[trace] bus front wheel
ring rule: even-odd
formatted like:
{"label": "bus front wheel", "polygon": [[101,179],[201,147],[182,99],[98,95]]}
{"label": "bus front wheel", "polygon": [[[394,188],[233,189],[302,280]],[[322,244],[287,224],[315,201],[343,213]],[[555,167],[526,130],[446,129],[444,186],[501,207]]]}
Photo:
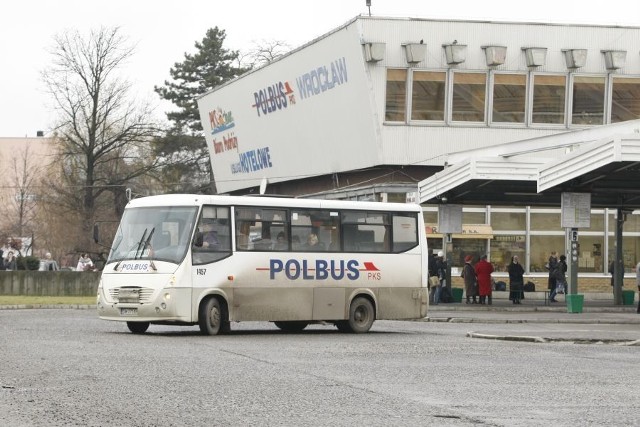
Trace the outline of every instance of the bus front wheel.
{"label": "bus front wheel", "polygon": [[142,334],[146,332],[150,325],[150,323],[148,322],[127,322],[127,326],[130,331],[135,334]]}
{"label": "bus front wheel", "polygon": [[230,326],[224,309],[220,302],[217,298],[209,298],[200,308],[198,323],[201,333],[207,335],[216,335],[229,332],[229,326]]}
{"label": "bus front wheel", "polygon": [[375,313],[373,305],[369,299],[362,297],[358,297],[352,301],[349,312],[349,317],[347,321],[340,322],[336,325],[341,332],[364,333],[369,331],[372,326],[375,319]]}

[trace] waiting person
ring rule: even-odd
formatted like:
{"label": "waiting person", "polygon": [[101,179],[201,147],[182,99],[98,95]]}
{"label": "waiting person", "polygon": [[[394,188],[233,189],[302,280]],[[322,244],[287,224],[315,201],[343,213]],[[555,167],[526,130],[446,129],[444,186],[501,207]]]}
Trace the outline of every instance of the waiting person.
{"label": "waiting person", "polygon": [[461,276],[464,280],[465,288],[466,300],[466,304],[471,304],[469,303],[477,304],[477,279],[475,269],[471,263],[473,259],[473,255],[467,255],[464,260],[465,262]]}
{"label": "waiting person", "polygon": [[509,275],[509,284],[510,288],[509,299],[512,300],[513,304],[521,304],[521,299],[523,295],[523,291],[524,281],[523,277],[524,273],[524,268],[519,262],[518,256],[514,256],[511,258],[511,262],[507,268]]}
{"label": "waiting person", "polygon": [[[616,264],[615,260],[612,260],[609,265],[608,271],[611,275],[610,285],[615,296],[615,282],[616,268]],[[624,283],[621,283],[622,288],[624,285]]]}
{"label": "waiting person", "polygon": [[17,260],[12,250],[10,250],[7,255],[5,259],[3,260],[4,266],[7,271],[12,271],[17,270]]}
{"label": "waiting person", "polygon": [[40,266],[39,270],[42,271],[58,271],[59,269],[57,262],[53,259],[51,254],[52,253],[48,252],[45,254],[45,258],[40,261]]}
{"label": "waiting person", "polygon": [[553,272],[555,279],[555,286],[549,296],[549,300],[552,302],[558,302],[555,298],[558,293],[564,293],[566,289],[566,276],[565,274],[567,270],[566,257],[565,255],[561,255],[559,261],[555,265]]}
{"label": "waiting person", "polygon": [[435,289],[440,287],[440,281],[438,276],[437,265],[437,259],[435,251],[430,251],[428,258],[428,270],[429,278],[428,282],[429,292],[429,302],[435,305],[435,296],[436,290],[439,295],[439,289]]}
{"label": "waiting person", "polygon": [[438,276],[438,285],[440,286],[435,286],[435,290],[433,296],[433,304],[436,305],[440,304],[440,296],[442,292],[442,288],[447,285],[447,260],[444,259],[444,252],[438,250],[438,254],[436,257],[436,273]]}
{"label": "waiting person", "polygon": [[547,268],[548,272],[548,282],[549,298],[550,302],[558,302],[555,300],[556,290],[556,272],[558,265],[557,252],[553,250],[550,254],[548,261],[545,267]]}
{"label": "waiting person", "polygon": [[92,260],[88,257],[86,253],[82,253],[78,261],[77,268],[76,266],[76,271],[89,271],[93,270],[94,266]]}
{"label": "waiting person", "polygon": [[487,261],[487,255],[483,254],[478,262],[475,266],[475,270],[477,278],[478,287],[479,303],[484,305],[487,301],[488,296],[488,304],[491,305],[491,296],[492,288],[491,275],[494,270],[492,264]]}

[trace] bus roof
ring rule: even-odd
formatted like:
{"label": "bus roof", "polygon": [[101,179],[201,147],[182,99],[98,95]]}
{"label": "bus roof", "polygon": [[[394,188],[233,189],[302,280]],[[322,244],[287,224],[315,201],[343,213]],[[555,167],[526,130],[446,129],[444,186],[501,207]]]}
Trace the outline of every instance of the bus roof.
{"label": "bus roof", "polygon": [[137,198],[130,201],[126,208],[162,206],[198,206],[206,204],[275,207],[290,207],[309,208],[369,210],[374,211],[421,212],[420,205],[413,203],[392,203],[314,199],[290,198],[286,197],[250,196],[207,195],[185,194],[167,194]]}

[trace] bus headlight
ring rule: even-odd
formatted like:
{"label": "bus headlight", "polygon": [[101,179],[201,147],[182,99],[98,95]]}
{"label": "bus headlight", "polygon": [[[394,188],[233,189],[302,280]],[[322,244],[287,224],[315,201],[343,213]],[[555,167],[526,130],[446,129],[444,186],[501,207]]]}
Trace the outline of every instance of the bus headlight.
{"label": "bus headlight", "polygon": [[165,293],[163,297],[165,301],[169,301],[171,298],[171,294],[169,293]]}

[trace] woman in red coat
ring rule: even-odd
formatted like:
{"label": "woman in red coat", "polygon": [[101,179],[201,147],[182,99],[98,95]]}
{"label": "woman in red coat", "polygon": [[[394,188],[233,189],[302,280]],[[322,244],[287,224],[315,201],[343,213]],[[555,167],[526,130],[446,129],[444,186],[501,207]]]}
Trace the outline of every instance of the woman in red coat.
{"label": "woman in red coat", "polygon": [[489,297],[489,305],[491,302],[491,292],[492,290],[491,275],[493,271],[493,265],[487,261],[487,254],[481,256],[481,259],[476,263],[475,268],[477,279],[480,304],[485,304],[488,295]]}

